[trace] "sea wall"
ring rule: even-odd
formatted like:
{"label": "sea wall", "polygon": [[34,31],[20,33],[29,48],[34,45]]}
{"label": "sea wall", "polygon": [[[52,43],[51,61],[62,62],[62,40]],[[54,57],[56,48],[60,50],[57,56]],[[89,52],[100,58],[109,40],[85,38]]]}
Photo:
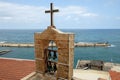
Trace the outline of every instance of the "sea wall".
{"label": "sea wall", "polygon": [[18,43],[0,43],[0,47],[34,47],[34,44],[30,44]]}
{"label": "sea wall", "polygon": [[[74,46],[77,47],[107,47],[111,45],[107,43],[92,43],[82,42],[81,42],[74,43]],[[34,47],[34,44],[32,43],[0,43],[0,47]],[[53,44],[49,44],[49,46],[56,46],[55,43]]]}
{"label": "sea wall", "polygon": [[75,47],[107,47],[111,45],[109,44],[104,42],[102,43],[96,43],[84,42],[76,42],[78,43],[74,43]]}

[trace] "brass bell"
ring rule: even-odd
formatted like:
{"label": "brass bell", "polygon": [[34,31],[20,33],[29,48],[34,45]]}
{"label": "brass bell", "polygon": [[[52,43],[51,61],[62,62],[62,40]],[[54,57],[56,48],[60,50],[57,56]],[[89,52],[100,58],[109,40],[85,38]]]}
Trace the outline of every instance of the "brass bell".
{"label": "brass bell", "polygon": [[53,58],[54,61],[57,57],[56,52],[57,51],[54,51]]}

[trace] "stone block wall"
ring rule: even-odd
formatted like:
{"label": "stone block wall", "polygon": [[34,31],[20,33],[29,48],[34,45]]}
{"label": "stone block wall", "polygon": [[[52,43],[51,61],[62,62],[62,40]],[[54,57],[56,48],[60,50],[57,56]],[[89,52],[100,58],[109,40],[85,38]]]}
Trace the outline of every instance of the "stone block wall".
{"label": "stone block wall", "polygon": [[60,79],[59,78],[71,80],[73,75],[73,64],[74,58],[73,60],[74,56],[74,34],[70,33],[64,33],[54,28],[49,28],[47,29],[41,33],[35,33],[35,38],[34,36],[35,42],[35,49],[36,65],[36,72],[38,72],[42,74],[45,74],[46,68],[46,54],[44,52],[46,48],[48,48],[49,43],[52,39],[55,42],[58,49],[58,59],[57,66],[58,64],[57,70],[57,74],[56,79]]}

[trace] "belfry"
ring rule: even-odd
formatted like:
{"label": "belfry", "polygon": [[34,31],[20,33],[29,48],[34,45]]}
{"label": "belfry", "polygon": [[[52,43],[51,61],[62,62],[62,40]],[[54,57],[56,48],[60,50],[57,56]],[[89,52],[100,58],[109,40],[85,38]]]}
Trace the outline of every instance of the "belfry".
{"label": "belfry", "polygon": [[[74,34],[72,33],[65,33],[57,29],[56,28],[54,24],[53,23],[53,14],[54,12],[58,12],[60,10],[56,9],[54,11],[53,6],[53,5],[51,2],[50,6],[50,10],[45,11],[45,13],[50,13],[51,16],[50,17],[51,23],[50,21],[50,26],[41,33],[37,32],[34,34],[35,46],[35,52],[36,68],[36,73],[41,74],[41,76],[42,80],[62,80],[60,79],[65,80],[63,79],[71,80],[73,75],[73,70],[74,54]],[[48,78],[46,76],[47,74],[53,76],[54,78],[54,79],[50,77]],[[46,77],[47,79],[45,79]]]}

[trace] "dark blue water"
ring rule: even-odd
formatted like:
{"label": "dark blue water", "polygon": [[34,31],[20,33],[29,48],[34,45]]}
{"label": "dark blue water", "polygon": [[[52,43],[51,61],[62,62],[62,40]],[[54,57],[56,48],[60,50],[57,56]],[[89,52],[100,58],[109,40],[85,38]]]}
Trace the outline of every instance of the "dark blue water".
{"label": "dark blue water", "polygon": [[[78,29],[71,29],[67,30],[63,30],[61,31],[68,32],[73,32],[75,35],[75,42],[108,42],[113,45],[110,47],[76,47],[74,51],[75,52],[74,59],[74,65],[76,65],[78,59],[95,60],[101,60],[109,62],[111,62],[111,61],[116,63],[120,63],[120,29],[97,29],[99,30],[93,29],[84,30]],[[36,32],[40,32],[44,30],[0,30],[0,43],[4,43],[5,42],[10,43],[8,42],[13,43],[33,43],[34,41],[34,33]],[[34,48],[22,48],[6,47],[0,47],[0,50],[11,50],[13,51],[7,54],[3,55],[0,56],[1,57],[6,57],[15,58],[30,59],[34,59]]]}

